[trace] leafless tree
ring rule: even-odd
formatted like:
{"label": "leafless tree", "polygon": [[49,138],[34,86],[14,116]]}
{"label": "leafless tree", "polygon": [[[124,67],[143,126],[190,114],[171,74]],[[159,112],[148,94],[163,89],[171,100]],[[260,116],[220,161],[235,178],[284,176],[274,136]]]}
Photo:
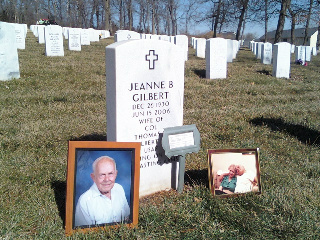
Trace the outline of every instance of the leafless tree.
{"label": "leafless tree", "polygon": [[240,39],[240,35],[242,26],[245,19],[245,14],[247,10],[248,6],[249,0],[241,0],[240,3],[240,15],[239,19],[238,26],[236,34],[236,40],[239,40]]}
{"label": "leafless tree", "polygon": [[303,42],[303,45],[306,45],[308,37],[308,32],[310,20],[313,6],[313,0],[310,0],[309,2],[309,6],[308,10],[309,10],[306,17],[305,33],[305,34]]}
{"label": "leafless tree", "polygon": [[281,0],[281,8],[278,21],[277,28],[276,30],[274,43],[276,43],[280,42],[284,26],[285,22],[285,19],[287,15],[287,10],[289,9],[291,2],[291,0]]}
{"label": "leafless tree", "polygon": [[111,13],[110,4],[110,0],[105,0],[105,8],[104,6],[105,12],[105,30],[112,30],[110,29],[111,21]]}

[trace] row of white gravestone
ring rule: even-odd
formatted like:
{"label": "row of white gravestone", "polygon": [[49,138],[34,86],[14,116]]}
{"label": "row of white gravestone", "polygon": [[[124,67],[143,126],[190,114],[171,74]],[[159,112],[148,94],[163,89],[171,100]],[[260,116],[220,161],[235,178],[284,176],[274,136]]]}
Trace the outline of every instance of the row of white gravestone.
{"label": "row of white gravestone", "polygon": [[249,47],[251,50],[255,55],[257,59],[260,59],[261,63],[266,64],[272,64],[272,44],[267,42],[265,43],[261,42],[257,42],[251,41]]}
{"label": "row of white gravestone", "polygon": [[227,63],[231,62],[235,59],[238,52],[240,48],[240,41],[228,39],[218,38],[211,38],[207,40],[203,38],[196,38],[192,37],[191,40],[191,44],[196,51],[196,56],[202,58],[206,58],[206,78],[211,79],[223,79],[227,77]]}
{"label": "row of white gravestone", "polygon": [[317,52],[316,47],[306,46],[296,46],[295,49],[295,60],[296,62],[300,61],[301,64],[305,64],[306,62],[310,62],[312,58],[312,54],[313,56],[317,55]]}
{"label": "row of white gravestone", "polygon": [[136,40],[140,39],[153,40],[161,40],[169,42],[175,44],[183,49],[184,53],[184,60],[187,61],[188,59],[188,37],[185,35],[167,36],[169,35],[161,35],[138,33],[134,31],[124,30],[118,30],[115,34],[114,38],[115,42],[119,42],[127,40]]}
{"label": "row of white gravestone", "polygon": [[283,42],[272,45],[271,43],[267,43],[257,42],[251,41],[249,47],[256,57],[256,58],[261,60],[261,63],[266,64],[273,64],[273,66],[272,75],[278,78],[289,78],[290,74],[290,70],[291,48],[291,44]]}
{"label": "row of white gravestone", "polygon": [[0,80],[3,81],[10,80],[16,78],[20,78],[20,74],[19,65],[17,45],[16,38],[16,32],[15,25],[10,23],[2,22],[0,22]]}
{"label": "row of white gravestone", "polygon": [[[86,39],[88,35],[88,40],[86,40],[82,41],[82,45],[90,45],[90,42],[96,42],[100,40],[100,38],[104,39],[110,37],[110,32],[107,30],[98,30],[91,28],[87,29],[77,28],[75,29],[81,29],[81,35],[86,35],[85,37]],[[46,43],[45,42],[44,35],[44,29],[47,25],[30,25],[30,30],[33,32],[34,36],[38,38],[38,42],[42,44]],[[62,27],[62,31],[64,39],[69,39],[69,29],[74,29],[70,27]],[[47,26],[51,26],[53,25],[49,25]]]}
{"label": "row of white gravestone", "polygon": [[[206,58],[206,46],[207,40],[204,38],[198,38],[192,37],[191,40],[191,44],[192,46],[196,51],[195,55],[198,57],[202,58]],[[227,41],[227,62],[232,62],[234,58],[235,59],[238,52],[241,46],[240,41],[228,39],[224,39]]]}
{"label": "row of white gravestone", "polygon": [[90,45],[90,42],[98,41],[102,38],[110,37],[110,32],[105,30],[86,29],[76,28],[63,27],[56,25],[50,25],[46,26],[42,25],[32,25],[30,28],[35,36],[38,37],[38,43],[45,43],[45,48],[46,56],[64,56],[63,37],[68,40],[68,46],[69,50],[74,51],[81,51],[81,45]]}
{"label": "row of white gravestone", "polygon": [[251,41],[249,47],[255,55],[257,59],[261,59],[261,63],[266,64],[273,64],[273,70],[272,75],[278,78],[289,78],[290,74],[290,69],[291,53],[295,53],[295,61],[301,61],[301,64],[305,64],[306,61],[311,61],[311,56],[312,54],[316,55],[316,49],[309,46],[294,46],[289,43],[283,42],[272,45],[271,43],[267,43],[257,42]]}

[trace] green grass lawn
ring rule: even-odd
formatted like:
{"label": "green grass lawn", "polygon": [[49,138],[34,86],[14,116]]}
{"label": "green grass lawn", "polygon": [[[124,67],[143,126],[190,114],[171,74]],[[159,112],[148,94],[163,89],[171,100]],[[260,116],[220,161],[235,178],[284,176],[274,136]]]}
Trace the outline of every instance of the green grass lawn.
{"label": "green grass lawn", "polygon": [[[249,49],[240,50],[234,63],[228,63],[228,79],[210,80],[205,78],[205,60],[194,57],[194,50],[190,49],[185,71],[185,89],[184,124],[196,124],[201,134],[201,151],[186,156],[185,188],[182,194],[172,191],[164,192],[140,199],[138,228],[132,229],[122,227],[85,234],[74,234],[71,239],[294,239],[320,239],[320,233],[320,95],[320,56],[314,56],[308,66],[295,65],[292,60],[290,79],[278,79],[271,76],[273,66],[261,64]],[[65,57],[45,57],[44,45],[39,45],[32,33],[28,32],[25,50],[19,50],[20,79],[0,82],[0,107],[1,111],[0,134],[0,178],[0,239],[64,239],[65,198],[68,140],[104,140],[106,136],[105,46],[112,43],[113,39],[105,39],[82,48],[81,52],[70,52],[65,41]],[[254,148],[260,147],[260,159],[262,195],[247,194],[243,197],[223,199],[213,197],[208,189],[207,162],[207,149],[236,148]]]}

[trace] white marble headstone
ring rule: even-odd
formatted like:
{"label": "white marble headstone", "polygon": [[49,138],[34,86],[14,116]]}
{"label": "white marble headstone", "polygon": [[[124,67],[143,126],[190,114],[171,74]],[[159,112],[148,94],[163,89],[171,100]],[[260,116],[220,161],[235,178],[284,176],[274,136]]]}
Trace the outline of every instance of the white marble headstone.
{"label": "white marble headstone", "polygon": [[256,57],[257,59],[261,59],[261,52],[263,43],[262,42],[258,42],[257,44]]}
{"label": "white marble headstone", "polygon": [[227,40],[227,62],[232,62],[233,60],[233,46],[234,48],[233,40],[229,39],[225,39]]}
{"label": "white marble headstone", "polygon": [[17,48],[20,49],[25,49],[25,45],[26,33],[25,24],[20,24],[14,23],[13,25],[15,29],[16,37]]}
{"label": "white marble headstone", "polygon": [[89,37],[91,42],[99,42],[100,38],[100,31],[97,30],[92,28],[89,28]]}
{"label": "white marble headstone", "polygon": [[63,35],[65,39],[68,39],[69,35],[69,29],[71,28],[67,27],[63,27],[62,30]]}
{"label": "white marble headstone", "polygon": [[160,39],[159,35],[151,35],[150,39],[156,40],[160,40]]}
{"label": "white marble headstone", "polygon": [[295,45],[293,44],[291,44],[291,53],[294,53],[295,51]]}
{"label": "white marble headstone", "polygon": [[102,37],[103,39],[111,37],[110,36],[110,31],[108,30],[101,30]]}
{"label": "white marble headstone", "polygon": [[188,59],[188,37],[185,35],[176,35],[175,38],[175,44],[182,48],[184,51],[185,61],[189,60]]}
{"label": "white marble headstone", "polygon": [[175,45],[165,41],[151,40],[131,40],[114,43],[106,47],[107,115],[107,141],[132,142],[141,142],[140,181],[140,196],[148,195],[160,191],[177,187],[177,176],[178,166],[177,162],[169,160],[164,154],[161,149],[160,139],[164,128],[183,125],[184,72],[184,66],[183,51]]}
{"label": "white marble headstone", "polygon": [[206,41],[206,78],[211,79],[226,78],[227,74],[227,40],[222,38],[212,38]]}
{"label": "white marble headstone", "polygon": [[290,68],[291,48],[291,43],[281,42],[280,43],[274,44],[273,47],[273,68],[272,72],[273,76],[277,77],[278,78],[289,78],[290,76]]}
{"label": "white marble headstone", "polygon": [[235,59],[239,49],[239,41],[235,40],[232,40],[233,44],[233,59]]}
{"label": "white marble headstone", "polygon": [[81,45],[90,45],[90,30],[88,29],[81,29],[81,40],[80,38]]}
{"label": "white marble headstone", "polygon": [[16,78],[20,78],[19,64],[17,48],[16,39],[16,35],[14,26],[12,24],[0,21],[0,80],[10,80]]}
{"label": "white marble headstone", "polygon": [[253,48],[253,52],[255,56],[256,55],[258,46],[258,42],[254,42]]}
{"label": "white marble headstone", "polygon": [[76,51],[81,51],[81,28],[69,28],[68,33],[69,33],[68,40],[68,46],[69,50]]}
{"label": "white marble headstone", "polygon": [[160,40],[167,41],[169,42],[170,40],[169,36],[167,35],[160,35]]}
{"label": "white marble headstone", "polygon": [[317,48],[316,47],[312,47],[312,55],[315,56],[317,55]]}
{"label": "white marble headstone", "polygon": [[62,31],[62,27],[57,25],[49,25],[45,27],[45,37],[46,41],[45,42],[45,55],[48,56],[64,56],[63,38]]}
{"label": "white marble headstone", "polygon": [[305,60],[308,62],[312,61],[311,60],[311,54],[312,50],[311,46],[305,46]]}
{"label": "white marble headstone", "polygon": [[118,30],[115,34],[114,38],[116,43],[117,42],[128,40],[139,39],[141,38],[141,37],[140,33],[134,32],[136,31],[122,30]]}
{"label": "white marble headstone", "polygon": [[45,25],[37,25],[38,42],[40,44],[44,44],[45,42],[45,35],[44,31]]}
{"label": "white marble headstone", "polygon": [[196,40],[196,56],[200,58],[205,58],[206,41],[206,39],[204,38],[199,38],[197,39]]}
{"label": "white marble headstone", "polygon": [[270,43],[263,43],[261,47],[261,63],[266,64],[271,64],[272,62],[272,44]]}
{"label": "white marble headstone", "polygon": [[295,61],[301,60],[302,62],[302,64],[304,64],[306,60],[305,57],[306,59],[306,51],[305,46],[296,46],[295,53]]}

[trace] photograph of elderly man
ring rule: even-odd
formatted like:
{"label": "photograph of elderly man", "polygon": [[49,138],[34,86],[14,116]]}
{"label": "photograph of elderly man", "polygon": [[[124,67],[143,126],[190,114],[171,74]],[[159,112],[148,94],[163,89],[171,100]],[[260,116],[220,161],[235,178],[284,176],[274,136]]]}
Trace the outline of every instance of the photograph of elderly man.
{"label": "photograph of elderly man", "polygon": [[95,160],[92,165],[92,173],[89,175],[94,182],[91,187],[80,196],[76,205],[74,227],[83,226],[104,224],[108,223],[123,222],[129,219],[130,213],[130,208],[127,201],[123,187],[119,184],[115,182],[118,173],[115,160],[108,156],[102,156]]}

